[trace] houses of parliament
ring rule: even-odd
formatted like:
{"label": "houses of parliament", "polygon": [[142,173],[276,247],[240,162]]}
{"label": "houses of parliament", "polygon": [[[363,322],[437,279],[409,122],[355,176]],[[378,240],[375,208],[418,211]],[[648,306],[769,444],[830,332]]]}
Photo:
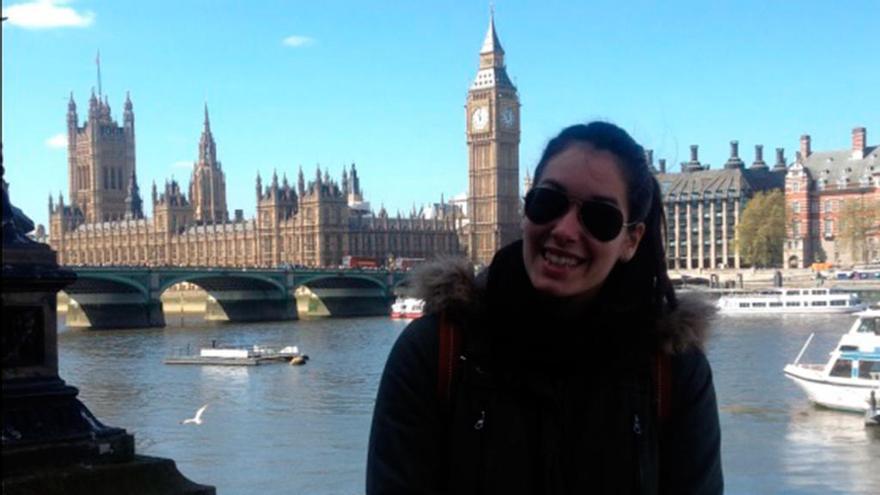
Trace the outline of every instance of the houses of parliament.
{"label": "houses of parliament", "polygon": [[384,208],[375,213],[364,200],[356,166],[345,167],[339,181],[318,167],[312,179],[307,181],[300,168],[295,185],[275,173],[264,183],[258,174],[255,182],[256,216],[246,220],[241,209],[229,214],[224,170],[218,156],[206,104],[202,133],[187,190],[174,180],[151,188],[152,218],[146,218],[136,171],[135,116],[131,99],[126,94],[121,125],[113,118],[108,98],[92,92],[84,125],[80,126],[77,106],[71,93],[67,114],[69,195],[49,199],[50,244],[58,253],[59,263],[69,265],[213,266],[217,267],[338,266],[346,255],[372,258],[382,261],[392,258],[428,258],[440,255],[467,255],[476,263],[488,263],[497,249],[519,237],[520,195],[518,185],[519,103],[516,89],[506,73],[503,50],[491,19],[479,56],[479,70],[467,94],[468,197],[466,205],[442,201],[405,217],[388,215]]}

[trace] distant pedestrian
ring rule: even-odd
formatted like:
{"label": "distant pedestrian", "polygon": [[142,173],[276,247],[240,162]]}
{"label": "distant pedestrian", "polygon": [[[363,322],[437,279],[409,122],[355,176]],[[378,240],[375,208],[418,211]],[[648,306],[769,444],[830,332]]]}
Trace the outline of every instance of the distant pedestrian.
{"label": "distant pedestrian", "polygon": [[625,131],[611,124],[597,122],[565,128],[545,149],[524,202],[523,239],[500,249],[486,270],[475,277],[468,262],[421,265],[417,273],[418,291],[426,301],[425,316],[411,323],[400,335],[389,356],[378,391],[368,452],[366,494],[628,494],[633,493],[720,494],[723,490],[718,413],[710,366],[701,347],[711,313],[708,305],[677,296],[668,277],[664,247],[665,218],[659,186],[649,170],[643,150]]}

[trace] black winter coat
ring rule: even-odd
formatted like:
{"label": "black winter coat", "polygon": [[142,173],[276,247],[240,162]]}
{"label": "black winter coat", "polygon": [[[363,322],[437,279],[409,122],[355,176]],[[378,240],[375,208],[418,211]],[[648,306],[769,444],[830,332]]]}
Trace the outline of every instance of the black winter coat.
{"label": "black winter coat", "polygon": [[[585,318],[563,319],[531,310],[540,304],[524,272],[518,244],[499,253],[489,270],[487,282],[474,281],[467,265],[448,265],[422,271],[421,287],[428,315],[410,324],[395,342],[382,377],[373,418],[367,465],[367,494],[509,494],[628,493],[713,494],[723,493],[718,415],[710,367],[700,347],[710,313],[704,305],[684,300],[667,321],[661,322],[663,339],[658,345],[671,355],[671,417],[659,423],[650,363],[655,349],[636,344],[639,328],[632,328],[634,320],[596,307]],[[454,374],[450,397],[438,392],[438,313],[442,312],[459,327],[465,341],[459,362],[452,367]]]}

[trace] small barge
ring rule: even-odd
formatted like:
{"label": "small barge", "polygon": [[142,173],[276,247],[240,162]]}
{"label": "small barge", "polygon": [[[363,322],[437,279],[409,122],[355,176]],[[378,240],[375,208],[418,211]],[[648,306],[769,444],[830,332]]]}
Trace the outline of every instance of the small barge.
{"label": "small barge", "polygon": [[229,348],[219,347],[201,348],[199,355],[184,355],[165,358],[165,364],[225,365],[234,366],[254,366],[266,363],[281,362],[289,362],[303,358],[297,346],[289,346],[276,350],[255,345],[251,348]]}

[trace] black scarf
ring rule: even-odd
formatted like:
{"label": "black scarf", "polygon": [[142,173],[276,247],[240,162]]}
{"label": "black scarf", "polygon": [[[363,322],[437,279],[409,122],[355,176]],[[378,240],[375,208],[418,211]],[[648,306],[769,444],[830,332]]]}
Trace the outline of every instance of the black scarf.
{"label": "black scarf", "polygon": [[[520,367],[524,356],[530,362],[552,373],[570,373],[596,362],[596,354],[604,355],[626,353],[645,348],[648,334],[645,323],[637,313],[612,300],[607,291],[600,291],[596,298],[574,311],[559,311],[560,302],[538,292],[532,285],[524,266],[522,241],[517,241],[499,250],[489,268],[487,287],[487,322],[488,338],[495,363],[503,368],[510,366]],[[597,353],[600,348],[606,352]]]}
{"label": "black scarf", "polygon": [[622,311],[601,292],[593,302],[584,304],[583,310],[563,315],[553,310],[557,302],[534,290],[525,268],[522,253],[522,242],[518,241],[500,250],[493,259],[488,272],[486,320],[482,326],[488,346],[490,367],[499,386],[521,402],[519,408],[530,427],[529,453],[534,493],[578,493],[589,486],[601,493],[609,487],[625,483],[629,477],[620,478],[621,464],[608,455],[620,439],[611,432],[620,418],[619,385],[645,373],[645,329],[635,316]]}

